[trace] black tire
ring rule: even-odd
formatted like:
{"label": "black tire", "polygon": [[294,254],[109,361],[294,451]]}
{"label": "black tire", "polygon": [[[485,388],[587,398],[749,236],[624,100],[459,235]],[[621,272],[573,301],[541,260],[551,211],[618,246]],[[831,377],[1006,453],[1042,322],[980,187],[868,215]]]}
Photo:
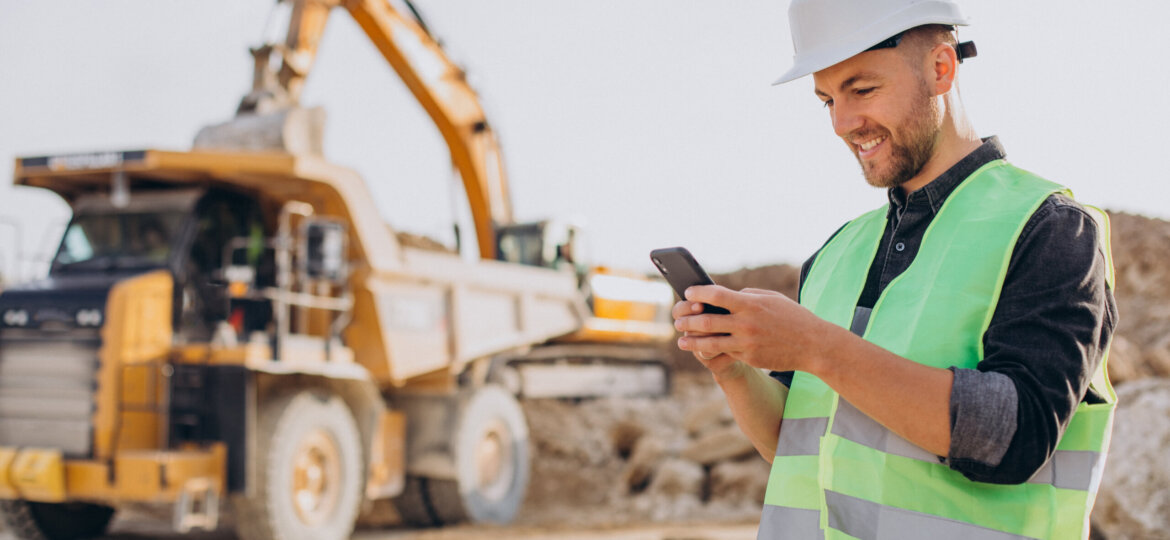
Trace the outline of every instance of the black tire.
{"label": "black tire", "polygon": [[[527,489],[530,473],[530,457],[528,445],[528,429],[523,410],[513,395],[500,386],[489,384],[475,390],[461,400],[459,417],[451,444],[455,459],[456,480],[425,479],[425,491],[435,516],[444,524],[464,522],[505,524],[511,522],[519,510]],[[494,454],[498,459],[485,458],[485,454]]]}
{"label": "black tire", "polygon": [[408,476],[402,493],[393,498],[393,505],[405,524],[415,527],[430,527],[442,524],[430,504],[425,477]]}
{"label": "black tire", "polygon": [[83,503],[44,503],[19,500],[0,500],[0,517],[8,531],[20,540],[78,540],[98,537],[105,533],[115,513],[112,507]]}
{"label": "black tire", "polygon": [[[351,535],[360,507],[365,484],[365,469],[360,434],[350,411],[341,398],[323,392],[304,391],[278,398],[262,405],[259,411],[256,454],[249,457],[248,467],[255,467],[256,488],[254,497],[236,496],[236,530],[242,540],[344,540]],[[304,481],[314,484],[297,488]],[[318,499],[314,497],[316,491],[324,492]]]}

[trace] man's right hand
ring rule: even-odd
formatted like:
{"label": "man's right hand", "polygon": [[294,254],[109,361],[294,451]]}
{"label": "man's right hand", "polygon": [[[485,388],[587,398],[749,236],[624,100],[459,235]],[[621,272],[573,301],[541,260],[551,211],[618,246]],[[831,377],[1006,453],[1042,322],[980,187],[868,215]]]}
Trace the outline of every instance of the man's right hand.
{"label": "man's right hand", "polygon": [[[742,377],[746,370],[753,369],[742,362],[735,360],[727,354],[719,354],[713,357],[705,357],[699,352],[694,352],[693,356],[709,370],[718,381]],[[683,299],[672,307],[672,316],[674,320],[689,316],[703,314],[703,303],[691,302]],[[781,293],[769,290],[750,288],[745,288],[741,292],[750,294],[781,295]],[[684,336],[696,336],[700,337],[710,335],[706,333],[692,332],[684,332]]]}
{"label": "man's right hand", "polygon": [[[734,417],[741,430],[748,436],[759,453],[766,461],[771,462],[775,454],[781,420],[787,395],[787,388],[764,373],[726,354],[721,354],[708,358],[702,356],[696,351],[694,357],[709,370],[725,394]],[[675,320],[702,314],[703,304],[684,300],[673,305],[672,315]],[[781,294],[776,292],[758,289],[743,289],[743,293],[768,295]],[[706,334],[688,331],[687,336],[701,336]]]}

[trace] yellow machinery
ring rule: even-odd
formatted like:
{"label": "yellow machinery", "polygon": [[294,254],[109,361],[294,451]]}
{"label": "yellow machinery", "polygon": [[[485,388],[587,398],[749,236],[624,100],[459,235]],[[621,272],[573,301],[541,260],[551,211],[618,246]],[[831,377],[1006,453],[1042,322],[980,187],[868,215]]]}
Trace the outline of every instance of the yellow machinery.
{"label": "yellow machinery", "polygon": [[[347,539],[360,512],[386,499],[410,523],[508,522],[518,510],[528,479],[527,426],[515,396],[551,397],[664,392],[668,381],[656,347],[672,333],[664,318],[672,297],[665,285],[605,269],[579,270],[573,263],[572,229],[557,234],[552,223],[513,224],[502,161],[475,94],[418,19],[402,15],[385,0],[290,1],[291,22],[285,42],[256,48],[255,85],[232,122],[204,129],[191,151],[138,150],[17,159],[15,182],[54,191],[75,211],[45,280],[8,287],[0,296],[0,515],[21,538],[78,538],[101,534],[116,508],[129,504],[168,505],[177,531],[215,528],[221,501],[231,502],[241,539]],[[351,170],[330,164],[320,157],[319,112],[295,107],[328,15],[337,6],[353,16],[439,127],[469,196],[481,261],[406,245],[382,222],[363,181]]]}

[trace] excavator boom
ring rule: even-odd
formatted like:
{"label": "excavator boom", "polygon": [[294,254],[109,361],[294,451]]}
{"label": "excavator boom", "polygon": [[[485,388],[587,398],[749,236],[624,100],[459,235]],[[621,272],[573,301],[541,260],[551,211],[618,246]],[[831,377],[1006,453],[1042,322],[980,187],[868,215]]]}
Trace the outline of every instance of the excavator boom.
{"label": "excavator boom", "polygon": [[[448,147],[454,167],[460,175],[469,203],[480,254],[483,259],[497,259],[496,229],[513,222],[510,197],[498,141],[485,115],[477,94],[468,83],[464,71],[450,59],[423,25],[413,17],[405,16],[386,0],[280,0],[292,7],[287,33],[282,43],[265,45],[253,50],[256,62],[253,90],[241,105],[240,113],[266,113],[264,99],[273,100],[277,108],[288,108],[298,104],[301,91],[313,63],[331,8],[341,6],[347,10],[434,122]],[[281,55],[280,67],[274,69],[269,60],[273,51]]]}

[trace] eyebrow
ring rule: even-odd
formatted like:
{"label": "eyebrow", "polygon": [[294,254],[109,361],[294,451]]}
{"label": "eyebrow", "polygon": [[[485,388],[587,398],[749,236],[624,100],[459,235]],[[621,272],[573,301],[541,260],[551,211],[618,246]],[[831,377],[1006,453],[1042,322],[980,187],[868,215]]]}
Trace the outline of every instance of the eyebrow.
{"label": "eyebrow", "polygon": [[[871,79],[879,79],[883,78],[878,73],[870,71],[862,71],[847,79],[839,85],[839,90],[843,91],[860,82]],[[814,92],[817,96],[824,98],[829,98],[828,94],[815,87]]]}

